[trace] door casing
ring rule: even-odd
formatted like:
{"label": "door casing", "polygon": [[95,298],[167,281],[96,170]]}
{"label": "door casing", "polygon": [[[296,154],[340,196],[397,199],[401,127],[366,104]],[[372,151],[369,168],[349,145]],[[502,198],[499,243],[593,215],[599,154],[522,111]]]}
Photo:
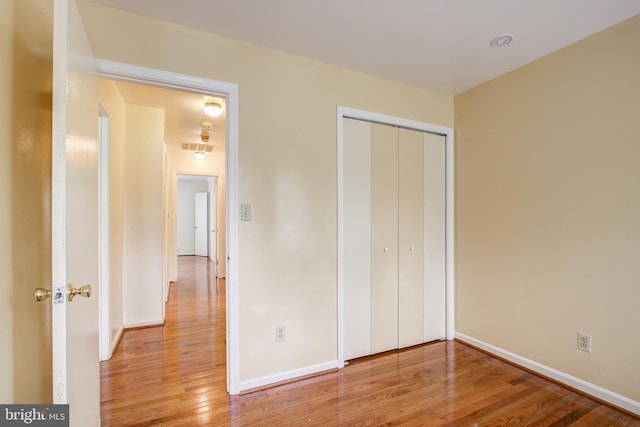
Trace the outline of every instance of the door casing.
{"label": "door casing", "polygon": [[226,313],[227,389],[228,393],[234,395],[239,393],[239,305],[238,230],[238,127],[239,119],[238,96],[238,84],[224,82],[112,61],[97,59],[98,74],[101,78],[117,80],[197,93],[226,98],[226,163],[225,167],[226,201],[226,252],[227,265],[226,270]]}

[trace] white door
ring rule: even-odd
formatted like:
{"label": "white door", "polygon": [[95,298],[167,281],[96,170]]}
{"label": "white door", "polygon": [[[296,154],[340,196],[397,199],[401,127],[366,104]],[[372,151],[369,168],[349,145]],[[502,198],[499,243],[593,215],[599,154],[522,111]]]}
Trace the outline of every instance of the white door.
{"label": "white door", "polygon": [[[98,361],[98,143],[97,135],[98,113],[98,83],[94,73],[95,61],[74,0],[54,0],[52,174],[52,317],[53,403],[68,403],[70,407],[70,426],[100,426],[99,366]],[[84,285],[93,285],[93,294],[89,299],[77,296],[70,302],[66,296],[69,284],[77,288]]]}
{"label": "white door", "polygon": [[208,256],[208,218],[207,220],[208,212],[208,193],[206,192],[195,193],[195,206],[194,210],[195,218],[195,225],[194,229],[195,237],[195,256]]}

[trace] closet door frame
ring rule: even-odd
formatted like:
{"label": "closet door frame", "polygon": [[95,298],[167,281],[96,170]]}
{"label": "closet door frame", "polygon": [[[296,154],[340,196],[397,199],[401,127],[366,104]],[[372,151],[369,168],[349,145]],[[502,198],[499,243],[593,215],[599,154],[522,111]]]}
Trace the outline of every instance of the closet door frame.
{"label": "closet door frame", "polygon": [[445,229],[445,277],[446,299],[446,340],[453,340],[455,335],[454,320],[454,207],[453,191],[454,187],[454,130],[450,128],[347,107],[337,106],[337,116],[338,150],[337,154],[338,166],[338,263],[338,367],[343,368],[345,364],[344,349],[344,193],[344,153],[343,123],[345,118],[361,120],[442,135],[445,139],[445,178],[446,182],[445,195],[445,206],[446,212]]}

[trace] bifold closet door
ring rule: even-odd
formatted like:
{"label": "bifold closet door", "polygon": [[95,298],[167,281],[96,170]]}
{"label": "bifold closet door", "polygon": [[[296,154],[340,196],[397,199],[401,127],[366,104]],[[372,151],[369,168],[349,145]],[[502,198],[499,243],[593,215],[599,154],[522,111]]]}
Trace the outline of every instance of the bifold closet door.
{"label": "bifold closet door", "polygon": [[355,120],[345,119],[343,123],[343,162],[344,166],[343,189],[344,209],[343,213],[344,325],[345,359],[350,359],[398,348],[398,128]]}
{"label": "bifold closet door", "polygon": [[445,190],[445,137],[418,131],[399,129],[399,264],[398,301],[399,307],[398,344],[399,348],[415,345],[445,337],[446,302],[445,297]]}
{"label": "bifold closet door", "polygon": [[343,238],[344,356],[346,360],[421,343],[445,337],[445,137],[357,120],[343,119]]}

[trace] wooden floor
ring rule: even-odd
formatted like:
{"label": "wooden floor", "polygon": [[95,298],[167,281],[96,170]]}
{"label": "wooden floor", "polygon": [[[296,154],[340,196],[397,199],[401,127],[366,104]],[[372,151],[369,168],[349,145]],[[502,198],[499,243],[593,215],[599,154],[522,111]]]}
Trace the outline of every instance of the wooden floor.
{"label": "wooden floor", "polygon": [[179,281],[171,286],[165,326],[127,331],[113,358],[101,365],[102,426],[377,426],[381,425],[434,426],[440,425],[461,426],[640,426],[640,420],[617,411],[457,342],[440,342],[352,362],[343,370],[240,396],[228,396],[225,390],[225,283],[211,278],[211,263],[204,258],[179,257]]}

